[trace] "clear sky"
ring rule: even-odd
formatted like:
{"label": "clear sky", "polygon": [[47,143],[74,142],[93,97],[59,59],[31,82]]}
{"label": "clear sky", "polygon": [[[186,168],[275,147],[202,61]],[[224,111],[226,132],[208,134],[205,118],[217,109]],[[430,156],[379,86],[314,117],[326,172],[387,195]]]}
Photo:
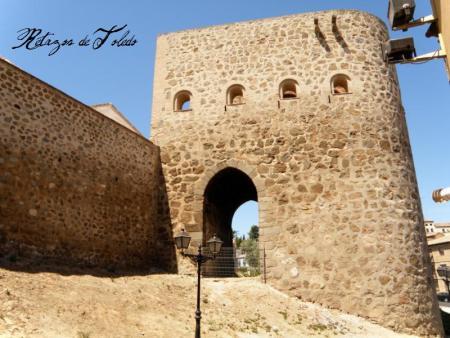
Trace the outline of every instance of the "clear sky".
{"label": "clear sky", "polygon": [[[0,0],[0,54],[21,68],[87,104],[113,102],[145,136],[149,136],[151,111],[151,98],[156,36],[161,33],[186,29],[253,19],[330,9],[360,9],[374,14],[385,20],[388,0],[367,1],[333,0],[229,0],[225,1],[193,0],[150,1],[146,0],[123,1],[119,0]],[[450,203],[437,205],[431,200],[431,193],[434,189],[450,185],[450,87],[443,63],[439,60],[420,65],[400,65],[398,70],[423,207],[425,217],[438,221],[450,221]],[[78,40],[102,27],[121,26],[126,24],[138,41],[133,47],[103,47],[97,50],[89,48],[73,47],[64,48],[52,56],[48,56],[49,48],[42,48],[32,51],[10,48],[19,44],[17,31],[23,28],[37,28],[54,33],[54,38],[62,39],[71,38]],[[438,49],[436,39],[426,39],[424,35],[426,28],[417,28],[404,33],[391,33],[395,37],[414,35],[417,50],[420,54]],[[234,221],[234,227],[242,233],[246,233],[248,228],[257,221],[256,203],[249,203]],[[417,0],[416,17],[432,13],[427,0]]]}

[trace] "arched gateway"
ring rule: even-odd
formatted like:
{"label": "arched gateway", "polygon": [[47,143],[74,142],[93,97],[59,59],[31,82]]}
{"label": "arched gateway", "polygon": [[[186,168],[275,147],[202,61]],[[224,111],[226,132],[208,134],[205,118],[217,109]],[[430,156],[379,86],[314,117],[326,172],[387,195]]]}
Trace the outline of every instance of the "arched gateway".
{"label": "arched gateway", "polygon": [[224,246],[232,246],[232,242],[233,236],[231,227],[232,217],[239,206],[248,201],[258,201],[256,188],[251,179],[243,172],[237,169],[229,167],[220,171],[210,181],[206,188],[204,195],[203,220],[203,242],[215,234],[221,238],[224,242]]}
{"label": "arched gateway", "polygon": [[222,239],[223,243],[222,257],[218,257],[216,261],[209,261],[204,270],[204,274],[210,276],[230,276],[234,275],[233,235],[232,228],[232,219],[235,212],[242,204],[250,200],[258,202],[257,192],[256,188],[250,177],[240,170],[232,167],[228,167],[218,172],[210,181],[205,188],[203,203],[203,244],[215,234]]}

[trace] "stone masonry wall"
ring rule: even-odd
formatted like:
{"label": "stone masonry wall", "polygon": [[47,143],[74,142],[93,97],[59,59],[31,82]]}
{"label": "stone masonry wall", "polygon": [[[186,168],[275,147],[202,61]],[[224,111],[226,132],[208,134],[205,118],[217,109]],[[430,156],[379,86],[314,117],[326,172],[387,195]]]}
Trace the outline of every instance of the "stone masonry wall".
{"label": "stone masonry wall", "polygon": [[17,68],[4,60],[0,60],[0,253],[7,257],[18,256],[41,256],[57,258],[67,262],[110,267],[142,267],[159,265],[165,267],[170,266],[170,250],[165,249],[166,256],[157,253],[157,247],[171,236],[171,229],[167,223],[158,222],[163,190],[160,165],[159,149],[149,141],[90,108]]}
{"label": "stone masonry wall", "polygon": [[[260,245],[266,249],[269,282],[276,287],[308,300],[363,316],[400,331],[424,335],[440,335],[442,330],[433,289],[415,173],[395,69],[383,62],[381,44],[388,39],[387,29],[379,19],[366,13],[354,11],[331,11],[240,23],[166,34],[158,37],[153,106],[152,140],[160,146],[172,222],[176,230],[186,226],[198,243],[203,238],[203,194],[210,179],[222,169],[229,167],[240,169],[250,177],[257,188],[259,207]],[[245,87],[245,105],[226,106],[226,90],[235,83]],[[295,79],[299,86],[298,99],[279,100],[279,84],[286,79]],[[350,94],[331,95],[330,80],[336,74],[348,75]],[[174,96],[183,89],[192,93],[191,111],[174,111]],[[332,14],[337,16],[337,29],[332,28]],[[314,18],[318,19],[319,29],[315,28]]]}

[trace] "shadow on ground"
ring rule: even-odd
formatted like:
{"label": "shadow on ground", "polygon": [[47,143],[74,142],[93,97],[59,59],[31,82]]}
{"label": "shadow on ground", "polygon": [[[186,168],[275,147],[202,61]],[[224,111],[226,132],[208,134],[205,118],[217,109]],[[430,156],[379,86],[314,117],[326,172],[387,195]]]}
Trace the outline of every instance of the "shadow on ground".
{"label": "shadow on ground", "polygon": [[144,268],[134,268],[126,269],[122,268],[118,269],[114,268],[106,268],[91,266],[84,264],[76,264],[65,262],[60,260],[45,258],[31,258],[12,256],[0,257],[0,269],[4,269],[12,271],[30,273],[54,273],[66,276],[77,275],[89,275],[97,277],[101,277],[114,278],[128,276],[143,276],[155,274],[168,274],[175,273],[178,271],[168,271],[158,267]]}

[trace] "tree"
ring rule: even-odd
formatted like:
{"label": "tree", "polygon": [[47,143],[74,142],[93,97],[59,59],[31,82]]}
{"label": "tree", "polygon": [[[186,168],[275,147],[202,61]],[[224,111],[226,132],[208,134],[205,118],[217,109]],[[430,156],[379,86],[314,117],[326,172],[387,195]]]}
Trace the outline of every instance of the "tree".
{"label": "tree", "polygon": [[243,238],[239,237],[238,233],[236,232],[238,231],[233,231],[233,236],[235,240],[236,248],[238,248],[239,249],[243,240]]}
{"label": "tree", "polygon": [[259,227],[257,225],[253,225],[250,229],[249,234],[249,239],[255,240],[257,241],[259,237]]}
{"label": "tree", "polygon": [[243,240],[241,243],[241,249],[246,255],[246,259],[250,267],[257,268],[259,267],[259,256],[258,243],[256,240],[252,239],[247,239],[249,240]]}

